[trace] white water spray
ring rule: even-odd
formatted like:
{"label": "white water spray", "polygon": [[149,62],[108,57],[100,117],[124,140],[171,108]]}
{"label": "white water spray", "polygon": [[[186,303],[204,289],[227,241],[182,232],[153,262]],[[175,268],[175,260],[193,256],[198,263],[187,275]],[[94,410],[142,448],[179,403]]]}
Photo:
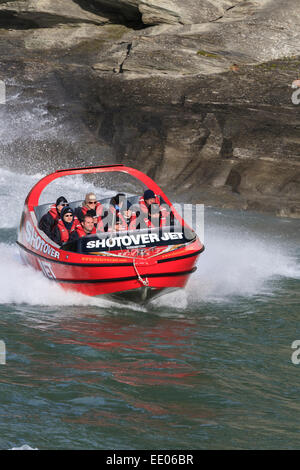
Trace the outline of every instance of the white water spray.
{"label": "white water spray", "polygon": [[184,291],[160,298],[155,302],[159,305],[175,305],[179,309],[184,309],[191,305],[206,302],[225,302],[232,301],[233,297],[253,297],[257,295],[272,295],[274,288],[272,281],[282,278],[300,279],[300,266],[294,249],[289,248],[288,243],[283,243],[271,238],[262,239],[259,232],[249,229],[247,222],[243,228],[235,225],[221,225],[216,216],[210,222],[205,222],[205,251],[199,258],[196,273],[192,275]]}

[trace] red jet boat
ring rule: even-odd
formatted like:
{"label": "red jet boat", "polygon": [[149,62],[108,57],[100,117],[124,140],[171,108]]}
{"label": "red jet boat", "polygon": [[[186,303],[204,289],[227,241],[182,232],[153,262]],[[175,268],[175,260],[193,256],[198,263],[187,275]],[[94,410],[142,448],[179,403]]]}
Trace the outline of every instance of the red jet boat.
{"label": "red jet boat", "polygon": [[[105,166],[89,167],[59,170],[41,179],[30,191],[26,199],[21,219],[17,243],[20,249],[22,260],[27,264],[40,271],[48,278],[58,283],[64,288],[73,290],[91,296],[109,295],[111,297],[143,302],[161,294],[180,288],[184,288],[190,275],[196,270],[196,262],[199,255],[204,251],[204,247],[193,230],[182,218],[156,183],[146,175],[135,169],[122,165],[107,165]],[[116,181],[117,175],[128,176],[135,181],[126,195],[130,209],[139,207],[142,193],[135,195],[131,194],[135,184],[151,190],[170,216],[167,224],[155,228],[131,229],[124,231],[99,231],[95,234],[82,237],[77,241],[60,246],[51,240],[38,226],[39,221],[54,203],[39,204],[41,194],[48,185],[58,178],[78,174],[87,176],[83,178],[109,176],[111,181]],[[98,199],[103,208],[109,209],[109,198]],[[69,206],[73,208],[79,207],[83,200],[69,202]]]}

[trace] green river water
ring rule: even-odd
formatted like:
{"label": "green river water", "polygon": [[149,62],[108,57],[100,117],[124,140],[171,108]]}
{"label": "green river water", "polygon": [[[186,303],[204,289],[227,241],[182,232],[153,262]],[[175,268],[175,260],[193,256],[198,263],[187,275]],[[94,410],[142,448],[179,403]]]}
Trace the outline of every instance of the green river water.
{"label": "green river water", "polygon": [[[0,338],[6,345],[6,364],[0,364],[0,449],[27,447],[43,449],[300,449],[300,435],[298,427],[300,416],[300,365],[292,363],[293,342],[300,339],[300,275],[299,220],[281,219],[254,213],[205,209],[205,251],[199,258],[197,273],[193,274],[185,290],[158,299],[146,307],[133,304],[122,304],[65,292],[38,273],[21,264],[15,240],[24,200],[30,188],[43,175],[24,175],[1,169],[0,174],[0,190],[1,206],[0,239],[1,253]],[[6,211],[11,195],[8,189],[14,186],[14,212],[8,217]]]}

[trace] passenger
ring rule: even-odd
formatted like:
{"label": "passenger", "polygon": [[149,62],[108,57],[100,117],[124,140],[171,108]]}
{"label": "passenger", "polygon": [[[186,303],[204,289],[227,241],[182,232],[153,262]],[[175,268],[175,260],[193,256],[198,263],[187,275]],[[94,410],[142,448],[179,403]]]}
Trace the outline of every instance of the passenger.
{"label": "passenger", "polygon": [[139,213],[137,213],[137,221],[136,228],[140,229],[145,228],[149,228],[162,227],[166,225],[167,216],[168,212],[165,208],[161,206],[160,201],[160,197],[155,195],[155,193],[149,189],[144,192],[144,196],[139,198]]}
{"label": "passenger", "polygon": [[75,241],[82,237],[93,234],[96,234],[96,228],[94,225],[94,219],[91,215],[86,214],[83,219],[82,223],[81,224],[77,224],[76,228],[70,235],[69,241]]}
{"label": "passenger", "polygon": [[[140,213],[138,218],[137,219],[137,224],[138,229],[153,228],[160,228],[165,226],[166,224],[166,218],[163,211],[157,203],[149,204],[148,211],[146,214],[142,212]],[[133,227],[129,228],[133,229]]]}
{"label": "passenger", "polygon": [[158,198],[152,190],[149,189],[145,191],[143,197],[140,198],[139,203],[141,209],[144,214],[147,214],[149,209],[150,205],[155,203],[159,204],[160,202]]}
{"label": "passenger", "polygon": [[73,209],[68,206],[62,209],[59,220],[57,222],[51,235],[52,240],[61,246],[68,241],[72,232],[75,231],[79,224],[79,222],[76,216],[75,217]]}
{"label": "passenger", "polygon": [[123,231],[122,223],[118,218],[115,223],[114,229],[116,232]]}
{"label": "passenger", "polygon": [[116,225],[118,230],[119,231],[124,231],[128,230],[129,225],[134,216],[133,212],[130,210],[130,206],[126,198],[125,194],[119,193],[110,200],[110,204],[108,216],[108,226],[107,230],[110,231],[115,230]]}
{"label": "passenger", "polygon": [[45,214],[43,216],[39,222],[38,226],[40,230],[42,230],[50,239],[52,236],[52,232],[55,226],[59,219],[61,212],[61,211],[64,207],[68,205],[68,200],[64,197],[62,196],[57,199],[56,203],[51,206],[49,211]]}
{"label": "passenger", "polygon": [[120,219],[117,215],[113,229],[114,231],[119,232],[126,231],[128,228],[128,226],[123,223],[122,219]]}
{"label": "passenger", "polygon": [[94,223],[98,230],[103,231],[103,225],[102,220],[103,212],[103,208],[101,204],[97,199],[95,194],[92,192],[86,194],[85,199],[82,206],[75,209],[75,215],[82,224],[83,219],[86,214],[91,215],[94,219]]}

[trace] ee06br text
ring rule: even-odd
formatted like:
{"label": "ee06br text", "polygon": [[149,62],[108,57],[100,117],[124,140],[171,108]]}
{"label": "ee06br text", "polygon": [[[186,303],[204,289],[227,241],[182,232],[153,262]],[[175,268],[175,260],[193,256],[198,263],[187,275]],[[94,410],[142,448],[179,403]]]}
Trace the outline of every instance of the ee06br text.
{"label": "ee06br text", "polygon": [[174,455],[166,454],[151,454],[150,459],[150,464],[153,465],[185,465],[189,464],[192,465],[194,464],[193,459],[193,455],[189,454],[185,455],[186,454],[172,454]]}

